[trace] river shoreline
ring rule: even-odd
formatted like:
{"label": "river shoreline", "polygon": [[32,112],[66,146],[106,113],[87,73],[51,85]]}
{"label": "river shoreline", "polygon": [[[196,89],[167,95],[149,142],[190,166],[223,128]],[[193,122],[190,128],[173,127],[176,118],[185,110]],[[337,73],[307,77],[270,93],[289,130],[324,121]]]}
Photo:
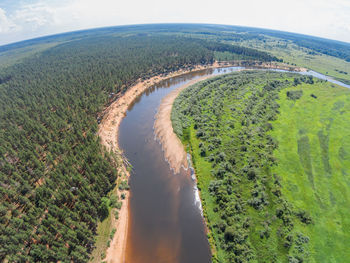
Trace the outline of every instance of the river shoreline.
{"label": "river shoreline", "polygon": [[[112,151],[118,155],[122,155],[122,151],[119,146],[118,139],[120,123],[126,115],[128,109],[135,99],[139,96],[146,90],[152,86],[164,80],[191,72],[199,71],[207,69],[220,67],[218,63],[207,65],[198,65],[188,70],[184,69],[164,75],[158,75],[144,81],[140,81],[131,87],[121,96],[107,107],[102,113],[103,117],[100,122],[98,134],[101,139],[101,144],[105,147],[107,151]],[[123,205],[120,211],[118,220],[113,220],[112,223],[116,231],[109,248],[107,248],[105,261],[109,263],[121,262],[125,262],[129,215],[129,201],[130,193],[126,192],[126,196],[124,200],[122,200]],[[124,164],[123,167],[118,167],[118,172],[124,174],[127,178],[130,176],[126,166]]]}
{"label": "river shoreline", "polygon": [[[107,151],[115,152],[118,156],[122,156],[122,151],[119,146],[118,139],[120,123],[126,115],[129,107],[134,101],[139,96],[150,87],[164,80],[191,72],[201,71],[207,69],[223,68],[233,66],[244,66],[259,67],[269,69],[285,69],[290,66],[276,63],[270,63],[252,62],[248,65],[244,62],[216,62],[206,65],[199,65],[189,68],[182,69],[168,74],[161,74],[145,80],[141,80],[131,87],[123,94],[110,104],[102,113],[102,118],[99,125],[98,135],[101,139],[101,144],[105,147]],[[172,104],[180,91],[189,86],[197,82],[214,76],[210,75],[199,79],[194,80],[176,90],[173,95],[172,102],[168,101],[167,106],[163,107],[167,110],[165,115],[161,121],[156,121],[162,128],[159,127],[157,130],[163,130],[159,134],[163,148],[165,153],[170,153],[168,160],[176,173],[181,169],[182,165],[187,166],[186,153],[181,142],[173,132],[170,117]],[[117,230],[108,249],[107,248],[105,261],[109,263],[118,262],[125,262],[127,237],[128,232],[129,212],[129,201],[130,193],[127,192],[119,216],[118,220],[112,220],[113,227]],[[169,142],[172,146],[176,145],[176,149],[180,151],[181,155],[173,157],[174,155],[169,151],[171,147],[163,146]],[[124,164],[122,167],[118,167],[118,172],[128,178],[129,174],[127,168]],[[302,68],[296,69],[302,71],[307,70]],[[170,121],[164,121],[168,116]],[[297,67],[293,67],[294,71]]]}
{"label": "river shoreline", "polygon": [[[172,170],[176,173],[180,172],[181,167],[187,168],[187,154],[180,140],[174,132],[173,129],[171,119],[171,112],[174,101],[181,91],[188,87],[206,79],[216,77],[213,75],[208,75],[191,81],[173,91],[165,97],[163,99],[155,117],[154,132],[156,137],[161,143],[164,153],[164,157],[168,162]],[[234,61],[232,62],[216,62],[215,67],[213,64],[212,68],[239,67],[245,67],[241,70],[266,69],[273,69],[298,72],[307,72],[307,68],[296,67],[284,64],[273,62],[245,61]]]}
{"label": "river shoreline", "polygon": [[174,101],[181,91],[190,86],[195,84],[199,82],[215,76],[216,75],[210,75],[189,81],[188,83],[176,89],[163,98],[161,104],[155,117],[154,130],[155,135],[157,140],[159,140],[163,150],[165,159],[168,161],[170,167],[176,174],[179,173],[181,168],[184,167],[186,170],[188,167],[187,154],[181,141],[174,132],[173,129],[171,119],[171,112]]}

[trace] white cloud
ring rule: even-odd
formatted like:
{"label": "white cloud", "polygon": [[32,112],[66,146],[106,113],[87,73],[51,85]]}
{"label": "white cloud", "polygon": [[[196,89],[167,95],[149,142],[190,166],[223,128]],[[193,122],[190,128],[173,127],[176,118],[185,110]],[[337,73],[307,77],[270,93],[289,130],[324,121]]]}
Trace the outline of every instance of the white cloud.
{"label": "white cloud", "polygon": [[0,34],[4,33],[11,32],[18,30],[18,28],[7,16],[5,10],[4,11],[1,7],[0,9]]}
{"label": "white cloud", "polygon": [[187,22],[241,25],[282,30],[326,37],[350,42],[350,0],[345,0],[244,0],[221,0],[217,1],[207,0],[179,0],[175,1],[157,0],[129,0],[125,1],[107,0],[30,0],[33,4],[20,4],[21,0],[13,0],[19,2],[19,7],[8,14],[0,8],[0,44],[30,37],[95,27],[127,24],[173,22]]}

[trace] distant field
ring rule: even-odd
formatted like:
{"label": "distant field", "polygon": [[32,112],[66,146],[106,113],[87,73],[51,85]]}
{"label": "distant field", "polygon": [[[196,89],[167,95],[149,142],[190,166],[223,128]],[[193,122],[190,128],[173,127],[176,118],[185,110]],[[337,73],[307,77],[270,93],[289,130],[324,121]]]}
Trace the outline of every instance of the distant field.
{"label": "distant field", "polygon": [[335,57],[315,52],[310,49],[302,47],[285,40],[270,37],[263,41],[255,40],[245,41],[241,43],[244,46],[255,48],[269,52],[275,56],[283,58],[284,62],[295,64],[299,66],[308,68],[321,73],[327,75],[331,76],[345,83],[350,84],[350,62],[346,62],[345,60]]}
{"label": "distant field", "polygon": [[[316,85],[304,84],[281,91],[279,103],[281,107],[278,119],[272,123],[274,128],[271,134],[278,141],[279,147],[274,153],[279,165],[273,167],[272,172],[278,174],[282,179],[282,193],[297,207],[309,211],[314,221],[313,225],[306,227],[299,226],[310,238],[310,248],[315,262],[347,262],[350,257],[349,245],[350,241],[350,135],[350,90],[326,83],[320,83]],[[293,90],[303,90],[303,95],[298,101],[287,100],[286,92]],[[318,98],[313,98],[310,94],[314,94]]]}
{"label": "distant field", "polygon": [[244,72],[224,76],[193,86],[182,92],[175,102],[172,117],[174,129],[192,154],[205,214],[210,231],[209,238],[214,252],[213,262],[346,262],[350,255],[347,248],[350,241],[350,190],[350,179],[347,171],[350,166],[350,137],[347,132],[350,128],[350,90],[322,81],[297,75],[266,72]]}

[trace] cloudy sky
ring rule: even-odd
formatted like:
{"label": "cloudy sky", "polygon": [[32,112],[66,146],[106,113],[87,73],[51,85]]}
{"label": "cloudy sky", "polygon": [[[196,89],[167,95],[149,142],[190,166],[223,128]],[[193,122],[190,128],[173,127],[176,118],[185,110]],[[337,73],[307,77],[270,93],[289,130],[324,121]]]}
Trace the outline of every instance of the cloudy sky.
{"label": "cloudy sky", "polygon": [[181,22],[208,23],[249,26],[282,30],[307,34],[350,42],[350,0],[215,0],[177,0],[173,1],[163,0],[0,0],[0,45],[45,35],[90,28],[118,25],[146,23]]}

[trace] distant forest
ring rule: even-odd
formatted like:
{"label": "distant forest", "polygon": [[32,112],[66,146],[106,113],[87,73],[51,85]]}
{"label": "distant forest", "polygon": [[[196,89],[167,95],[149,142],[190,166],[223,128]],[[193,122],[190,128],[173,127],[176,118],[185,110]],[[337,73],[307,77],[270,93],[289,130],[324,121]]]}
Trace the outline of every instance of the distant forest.
{"label": "distant forest", "polygon": [[98,219],[102,216],[99,210],[101,200],[113,187],[118,175],[112,164],[113,156],[104,152],[96,135],[97,129],[96,115],[109,100],[110,93],[122,92],[140,78],[148,78],[156,74],[160,74],[195,65],[213,63],[215,51],[223,50],[264,61],[277,60],[277,58],[256,50],[181,37],[136,35],[127,37],[98,36],[63,43],[1,70],[0,75],[0,162],[1,204],[0,261],[6,259],[12,262],[87,262],[94,245],[94,238]]}
{"label": "distant forest", "polygon": [[139,35],[155,35],[164,34],[169,35],[171,34],[195,37],[196,38],[201,35],[214,37],[221,41],[221,40],[240,42],[246,40],[254,40],[263,41],[270,37],[275,37],[284,40],[289,40],[299,46],[307,48],[320,53],[343,59],[350,63],[350,45],[349,43],[312,36],[293,33],[274,30],[238,26],[222,25],[198,24],[151,24],[149,25],[142,25],[120,26],[78,31],[43,37],[6,45],[0,47],[0,57],[2,52],[10,51],[28,46],[34,46],[38,44],[60,42],[83,39],[88,39],[97,36],[106,36],[116,34],[125,36],[130,34]]}

